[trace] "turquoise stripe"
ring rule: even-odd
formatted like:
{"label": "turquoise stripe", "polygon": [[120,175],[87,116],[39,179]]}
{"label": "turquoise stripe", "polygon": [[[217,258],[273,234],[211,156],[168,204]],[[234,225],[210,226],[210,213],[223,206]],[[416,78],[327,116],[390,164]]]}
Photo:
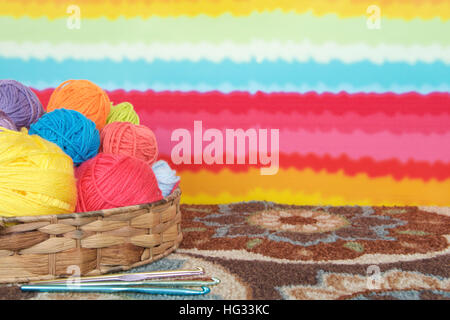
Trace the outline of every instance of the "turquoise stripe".
{"label": "turquoise stripe", "polygon": [[[174,91],[189,92],[194,91],[202,93],[217,91],[223,93],[229,93],[238,91],[242,91],[252,93],[260,92],[271,93],[278,92],[299,93],[301,94],[311,92],[315,92],[319,94],[324,93],[333,93],[346,92],[351,94],[360,93],[382,93],[391,92],[397,94],[401,94],[411,92],[416,92],[420,94],[429,94],[435,92],[450,92],[450,85],[445,84],[438,86],[423,86],[419,87],[407,86],[398,86],[394,85],[389,87],[383,87],[376,85],[362,87],[362,86],[355,87],[347,85],[342,85],[334,87],[328,87],[323,85],[313,86],[275,85],[267,86],[256,84],[251,84],[247,86],[233,86],[225,84],[214,87],[202,84],[194,85],[183,84],[177,85],[170,85],[158,83],[145,84],[139,83],[130,83],[132,82],[118,84],[113,82],[101,83],[97,82],[97,84],[106,90],[123,90],[127,91],[136,90],[140,91],[153,90],[157,92],[166,91]],[[56,87],[63,81],[47,82],[39,81],[37,82],[23,81],[24,84],[29,86],[38,90],[43,90]]]}
{"label": "turquoise stripe", "polygon": [[150,63],[143,61],[125,61],[117,63],[108,60],[98,61],[83,61],[67,60],[63,62],[57,62],[53,60],[35,60],[25,61],[18,59],[0,59],[1,78],[10,78],[29,83],[58,83],[68,79],[88,79],[99,84],[124,88],[144,87],[149,88],[159,87],[188,88],[203,86],[207,88],[217,89],[226,86],[230,88],[248,88],[293,87],[311,89],[324,88],[329,89],[347,87],[356,89],[374,87],[381,91],[389,91],[393,88],[402,88],[413,91],[418,91],[428,88],[436,91],[436,88],[448,88],[449,82],[450,67],[439,61],[431,64],[419,63],[413,65],[405,63],[387,63],[379,65],[366,62],[347,64],[336,61],[328,64],[321,64],[313,62],[301,63],[276,62],[252,63],[234,63],[228,60],[220,63],[216,63],[205,61],[195,62],[157,61]]}

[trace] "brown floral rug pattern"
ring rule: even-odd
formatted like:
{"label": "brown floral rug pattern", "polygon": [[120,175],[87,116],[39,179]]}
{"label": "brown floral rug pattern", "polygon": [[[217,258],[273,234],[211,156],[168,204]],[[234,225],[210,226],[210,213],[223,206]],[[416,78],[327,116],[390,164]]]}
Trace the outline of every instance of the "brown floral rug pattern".
{"label": "brown floral rug pattern", "polygon": [[[159,261],[133,271],[172,269],[202,266],[212,276],[218,277],[222,282],[211,290],[210,294],[195,299],[450,299],[450,208],[425,207],[314,207],[281,205],[267,202],[249,202],[227,205],[182,205],[184,241],[178,251]],[[2,286],[0,290],[0,298],[25,299],[161,299],[174,297],[148,296],[133,294],[40,294],[21,293],[16,286]],[[186,300],[193,297],[179,297]]]}

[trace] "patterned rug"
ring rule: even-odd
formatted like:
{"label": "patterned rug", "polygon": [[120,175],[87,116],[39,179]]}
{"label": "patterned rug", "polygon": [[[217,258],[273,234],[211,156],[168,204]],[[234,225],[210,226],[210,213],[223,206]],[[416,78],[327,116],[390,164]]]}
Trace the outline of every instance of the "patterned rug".
{"label": "patterned rug", "polygon": [[[212,289],[210,294],[196,299],[450,299],[450,208],[424,207],[307,207],[281,205],[267,202],[249,202],[229,205],[182,205],[184,241],[178,251],[150,265],[133,270],[139,272],[151,270],[186,268],[197,266],[203,266],[208,274],[220,278],[223,282]],[[0,298],[19,299],[161,299],[174,297],[140,295],[136,294],[71,294],[23,293],[15,286],[2,286],[0,290]]]}

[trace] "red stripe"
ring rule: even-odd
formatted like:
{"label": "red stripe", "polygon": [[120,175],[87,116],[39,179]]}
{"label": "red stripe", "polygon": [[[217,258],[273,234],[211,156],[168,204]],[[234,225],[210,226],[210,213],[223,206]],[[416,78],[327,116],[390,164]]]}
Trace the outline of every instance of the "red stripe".
{"label": "red stripe", "polygon": [[[267,94],[263,93],[251,94],[239,92],[224,94],[216,92],[202,93],[193,92],[185,93],[178,92],[130,91],[117,90],[108,93],[112,101],[116,102],[129,101],[134,105],[137,112],[145,118],[146,111],[163,110],[191,112],[206,111],[214,113],[218,110],[229,110],[234,113],[243,113],[252,108],[267,112],[274,111],[295,112],[299,114],[310,112],[318,114],[327,111],[338,115],[350,112],[366,115],[382,112],[389,115],[397,113],[420,115],[450,113],[450,93],[435,93],[424,95],[413,93],[399,95],[393,94],[319,94],[313,93],[303,94],[277,93]],[[325,170],[331,173],[343,170],[345,174],[350,176],[361,173],[365,173],[370,177],[391,176],[397,180],[405,178],[415,178],[426,180],[434,178],[441,181],[450,178],[450,165],[438,162],[432,164],[425,162],[410,161],[406,164],[394,159],[385,161],[375,161],[370,158],[362,158],[358,160],[352,160],[344,155],[338,158],[334,158],[327,156],[321,157],[314,155],[301,156],[296,154],[280,154],[280,167],[301,169],[310,168],[316,171]],[[204,168],[216,172],[226,168],[236,172],[246,171],[253,166],[247,165],[173,165],[167,156],[162,155],[163,159],[167,160],[178,170],[196,171]],[[42,91],[35,91],[45,107],[53,90],[47,89]]]}
{"label": "red stripe", "polygon": [[[414,93],[401,94],[387,93],[382,94],[368,93],[349,94],[344,92],[338,94],[326,93],[322,94],[312,93],[303,94],[291,93],[260,93],[252,94],[244,92],[235,92],[226,94],[214,91],[205,93],[168,91],[156,92],[151,90],[145,91],[132,91],[116,90],[108,92],[110,98],[115,104],[126,101],[133,104],[137,112],[141,114],[148,110],[163,110],[193,112],[204,111],[214,113],[218,110],[229,110],[235,113],[244,113],[251,108],[259,110],[273,112],[281,112],[314,113],[319,114],[326,111],[336,114],[344,114],[348,112],[354,112],[361,115],[380,113],[391,115],[396,113],[421,115],[426,114],[435,114],[450,113],[450,93],[433,93],[425,95]],[[47,105],[52,89],[47,89],[42,91],[35,91],[43,104]]]}
{"label": "red stripe", "polygon": [[[377,177],[390,176],[396,180],[400,180],[405,178],[427,180],[434,179],[442,181],[450,178],[450,163],[446,164],[439,162],[431,164],[426,162],[410,161],[406,163],[402,163],[395,159],[377,162],[370,158],[362,158],[358,160],[353,160],[344,155],[337,158],[333,158],[329,156],[321,157],[311,154],[305,156],[294,154],[289,155],[281,153],[279,161],[282,169],[294,168],[300,170],[309,168],[317,172],[324,170],[330,173],[337,173],[340,169],[348,176],[364,173],[373,178]],[[258,168],[258,165],[219,165],[215,164],[211,165],[201,165],[187,164],[175,165],[171,160],[169,155],[161,154],[160,159],[166,160],[176,171],[192,171],[194,172],[205,169],[214,172],[218,172],[224,169],[228,169],[234,172],[244,172],[252,168]]]}

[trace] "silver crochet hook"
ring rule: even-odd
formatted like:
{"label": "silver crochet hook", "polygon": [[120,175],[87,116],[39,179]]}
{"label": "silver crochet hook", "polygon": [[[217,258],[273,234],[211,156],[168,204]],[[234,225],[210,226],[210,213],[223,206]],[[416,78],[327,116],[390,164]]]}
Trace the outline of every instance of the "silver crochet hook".
{"label": "silver crochet hook", "polygon": [[126,281],[100,282],[84,282],[69,284],[57,283],[59,284],[29,284],[28,288],[46,285],[47,288],[76,287],[112,286],[110,287],[126,286],[155,287],[193,287],[214,286],[220,283],[219,279],[213,277],[209,279],[200,279],[188,280],[178,279],[162,281],[157,280],[145,281],[134,281],[130,282]]}
{"label": "silver crochet hook", "polygon": [[117,281],[122,282],[130,282],[143,281],[153,279],[170,278],[187,276],[204,275],[204,269],[200,267],[196,267],[196,269],[190,270],[178,270],[158,271],[139,273],[127,273],[107,275],[95,276],[81,277],[77,278],[69,278],[50,280],[46,280],[38,281],[30,283],[30,285],[41,284],[64,284],[70,279],[74,280],[76,282],[81,283],[94,282],[98,283],[105,282],[112,282]]}

